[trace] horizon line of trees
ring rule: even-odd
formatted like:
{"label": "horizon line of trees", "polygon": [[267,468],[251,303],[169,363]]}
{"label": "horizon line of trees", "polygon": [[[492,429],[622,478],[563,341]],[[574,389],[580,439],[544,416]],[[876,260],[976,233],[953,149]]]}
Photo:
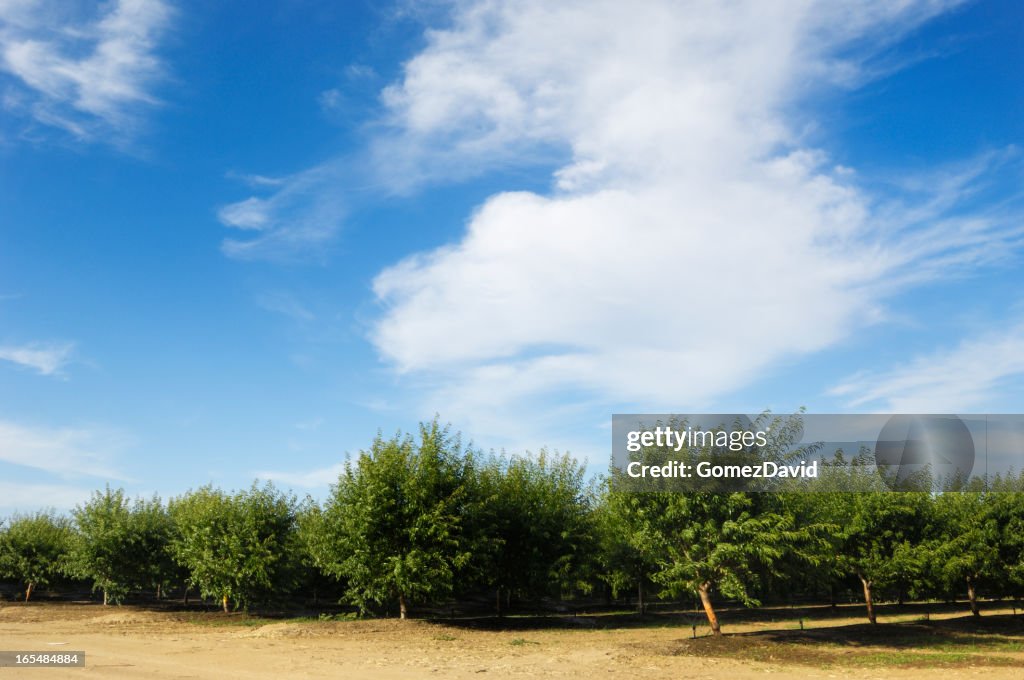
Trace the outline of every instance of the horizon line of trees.
{"label": "horizon line of trees", "polygon": [[467,447],[437,420],[421,424],[416,435],[377,436],[368,450],[348,461],[325,501],[301,500],[269,483],[230,493],[208,485],[168,500],[128,498],[123,490],[106,487],[65,517],[48,510],[11,516],[0,528],[0,577],[21,583],[26,602],[35,590],[69,579],[84,580],[109,603],[118,603],[134,592],[198,594],[219,603],[224,611],[282,602],[297,593],[332,592],[364,614],[378,614],[396,606],[401,619],[414,607],[456,601],[489,593],[499,617],[514,603],[599,595],[633,598],[640,614],[651,600],[691,597],[700,601],[713,633],[721,634],[716,608],[724,598],[749,606],[801,596],[835,603],[840,593],[860,591],[870,623],[876,623],[875,603],[881,599],[967,599],[971,613],[980,616],[979,597],[1020,597],[1024,583],[1024,477],[1002,480],[991,489],[943,494],[892,491],[795,493],[621,492],[607,479],[587,484],[581,464],[565,453],[500,457]]}

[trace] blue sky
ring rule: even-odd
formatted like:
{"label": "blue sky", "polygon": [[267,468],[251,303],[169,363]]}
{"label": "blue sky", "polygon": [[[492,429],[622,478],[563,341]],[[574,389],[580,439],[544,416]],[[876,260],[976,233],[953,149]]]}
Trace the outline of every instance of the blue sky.
{"label": "blue sky", "polygon": [[301,494],[323,495],[345,457],[368,445],[378,430],[410,429],[437,413],[479,446],[519,452],[551,446],[605,466],[613,412],[788,412],[1020,412],[1024,407],[1024,201],[1024,9],[1015,2],[686,3],[524,2],[323,3],[297,0],[255,10],[252,4],[127,0],[98,3],[10,0],[0,3],[0,511],[71,507],[108,482],[134,493],[172,495],[208,482],[233,489],[267,477]]}

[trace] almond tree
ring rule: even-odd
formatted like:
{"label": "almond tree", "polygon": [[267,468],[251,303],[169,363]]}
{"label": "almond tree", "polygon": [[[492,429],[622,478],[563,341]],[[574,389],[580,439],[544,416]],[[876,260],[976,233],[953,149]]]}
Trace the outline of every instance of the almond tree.
{"label": "almond tree", "polygon": [[608,489],[594,514],[599,533],[601,570],[600,577],[611,587],[613,598],[628,589],[634,589],[637,594],[637,610],[639,615],[644,615],[647,590],[654,584],[651,576],[659,570],[659,556],[661,558],[660,519],[671,496],[664,493],[632,493],[616,492]]}
{"label": "almond tree", "polygon": [[1002,595],[1013,594],[1019,598],[1024,591],[1024,469],[1017,475],[1009,475],[1004,478],[996,478],[991,485],[992,492],[987,497],[987,514],[994,520],[998,530],[997,542],[998,548],[997,568],[993,574],[994,585],[1000,588]]}
{"label": "almond tree", "polygon": [[598,547],[591,509],[591,493],[584,481],[584,468],[568,454],[551,453],[543,449],[536,455],[513,456],[503,462],[493,461],[479,471],[481,503],[469,506],[474,512],[472,519],[477,557],[481,558],[481,581],[495,591],[497,613],[501,616],[503,592],[507,601],[514,594],[520,597],[559,596],[565,592],[590,590],[591,584],[589,578]]}
{"label": "almond tree", "polygon": [[181,568],[174,562],[170,550],[172,527],[170,516],[158,497],[154,496],[151,500],[137,499],[131,509],[131,523],[134,540],[132,555],[136,573],[135,578],[139,587],[154,590],[157,600],[162,597],[168,585],[181,582]]}
{"label": "almond tree", "polygon": [[[793,517],[779,512],[765,504],[771,498],[766,494],[737,493],[665,493],[664,513],[657,519],[662,552],[659,571],[652,576],[672,594],[695,593],[699,596],[713,634],[721,636],[721,627],[713,605],[713,596],[716,592],[752,607],[760,604],[754,593],[764,574],[779,574],[785,561],[813,537],[807,530],[796,527]],[[655,497],[663,494],[647,494]]]}
{"label": "almond tree", "polygon": [[925,578],[928,559],[927,548],[924,543],[925,532],[929,519],[930,494],[923,492],[876,491],[846,494],[845,502],[839,506],[846,515],[834,520],[839,526],[839,556],[848,572],[855,574],[860,581],[863,589],[868,619],[873,624],[878,623],[874,607],[874,596],[879,588],[900,585],[913,587]]}
{"label": "almond tree", "polygon": [[361,452],[355,462],[348,462],[324,507],[318,525],[324,537],[313,543],[318,567],[345,583],[347,599],[365,612],[397,601],[401,619],[406,618],[413,603],[447,597],[452,591],[457,573],[467,565],[471,556],[471,544],[463,529],[463,507],[469,498],[467,480],[470,472],[459,441],[436,421],[421,424],[418,439],[398,434],[388,440],[378,435],[369,450]]}
{"label": "almond tree", "polygon": [[14,515],[0,533],[0,575],[17,580],[25,586],[25,601],[27,602],[36,588],[48,585],[64,572],[70,535],[70,528],[67,520],[50,512],[37,512],[29,515]]}
{"label": "almond tree", "polygon": [[974,616],[981,616],[976,593],[979,586],[990,585],[996,576],[999,565],[1000,529],[998,519],[991,510],[992,503],[990,495],[975,491],[943,493],[935,501],[934,523],[929,544],[934,559],[930,560],[946,586],[966,590],[971,611]]}
{"label": "almond tree", "polygon": [[[635,496],[624,505],[642,528],[643,551],[658,564],[651,578],[671,594],[695,593],[699,596],[713,634],[720,635],[721,629],[713,600],[718,593],[752,607],[759,604],[755,595],[766,577],[780,577],[794,558],[813,565],[820,557],[819,538],[812,526],[798,526],[794,515],[777,494],[727,491],[736,487],[735,480],[688,480],[679,486],[673,482],[656,485],[657,492],[631,490],[633,485],[617,483],[625,480],[618,474],[612,478],[619,492]],[[793,449],[802,431],[799,415],[777,418],[766,412],[754,420],[753,427],[771,432],[766,445],[745,447],[741,452],[710,444],[683,448],[680,452],[665,446],[646,447],[639,453],[644,462],[660,462],[677,459],[692,462],[703,460],[784,461],[795,456],[806,456],[804,449]],[[687,424],[670,420],[670,425],[678,429]]]}
{"label": "almond tree", "polygon": [[296,503],[294,498],[278,491],[270,482],[261,487],[254,483],[250,489],[231,494],[206,486],[170,501],[169,510],[174,526],[171,553],[177,562],[188,570],[190,584],[198,588],[202,596],[216,598],[226,614],[231,606],[245,608],[254,602],[266,600],[290,590],[297,556],[296,521]]}
{"label": "almond tree", "polygon": [[103,594],[103,604],[118,603],[134,588],[138,586],[137,560],[145,557],[138,554],[139,542],[133,529],[130,505],[123,489],[111,490],[108,485],[103,492],[95,491],[88,502],[77,507],[73,512],[75,530],[68,559],[68,574],[91,581],[94,590],[101,590]]}

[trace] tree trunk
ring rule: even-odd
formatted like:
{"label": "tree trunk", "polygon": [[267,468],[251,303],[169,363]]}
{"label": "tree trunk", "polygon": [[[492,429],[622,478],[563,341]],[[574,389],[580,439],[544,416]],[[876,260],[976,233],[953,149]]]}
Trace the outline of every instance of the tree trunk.
{"label": "tree trunk", "polygon": [[716,614],[713,608],[709,595],[710,583],[704,583],[699,588],[699,595],[709,622],[712,632],[716,636],[721,636],[721,631],[719,622]]}
{"label": "tree trunk", "polygon": [[873,606],[871,588],[872,582],[866,579],[862,576],[858,575],[862,583],[866,605],[868,618],[871,624],[876,624],[877,622]]}
{"label": "tree trunk", "polygon": [[30,598],[35,585],[33,582],[28,582],[25,593],[25,602],[28,602]]}
{"label": "tree trunk", "polygon": [[972,615],[976,617],[980,617],[980,611],[977,600],[975,586],[970,577],[967,577],[967,591]]}
{"label": "tree trunk", "polygon": [[399,601],[400,619],[403,620],[407,618],[407,603],[404,594],[399,594]]}
{"label": "tree trunk", "polygon": [[185,583],[184,589],[183,604],[187,606],[189,603],[189,595],[190,587],[186,584]]}
{"label": "tree trunk", "polygon": [[104,606],[108,606],[109,602],[108,591],[105,587],[103,590],[103,604]]}
{"label": "tree trunk", "polygon": [[644,611],[644,599],[643,580],[641,577],[638,581],[638,602],[637,606],[639,615],[643,617]]}
{"label": "tree trunk", "polygon": [[161,599],[162,593],[161,584],[157,584],[155,594],[157,602]]}
{"label": "tree trunk", "polygon": [[222,608],[224,613],[229,613],[229,606],[228,595],[224,594],[222,597]]}
{"label": "tree trunk", "polygon": [[496,607],[497,615],[499,618],[503,616],[502,605],[501,592],[502,588],[499,586],[496,592]]}

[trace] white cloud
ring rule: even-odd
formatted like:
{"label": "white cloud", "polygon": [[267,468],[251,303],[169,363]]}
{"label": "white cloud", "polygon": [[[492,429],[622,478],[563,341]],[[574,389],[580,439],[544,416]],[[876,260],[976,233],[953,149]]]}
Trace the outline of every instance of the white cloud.
{"label": "white cloud", "polygon": [[337,482],[340,475],[344,470],[344,464],[340,463],[335,465],[306,472],[281,472],[265,471],[256,473],[256,478],[270,480],[285,486],[307,489],[325,488]]}
{"label": "white cloud", "polygon": [[65,477],[88,476],[126,481],[127,476],[117,468],[115,458],[131,443],[125,434],[105,428],[53,428],[25,426],[11,421],[0,420],[0,462],[37,469]]}
{"label": "white cloud", "polygon": [[226,226],[243,229],[261,230],[266,227],[269,219],[266,201],[255,197],[251,197],[245,200],[225,206],[218,213],[219,220]]}
{"label": "white cloud", "polygon": [[39,2],[17,1],[0,3],[0,70],[15,78],[17,84],[4,95],[5,107],[45,125],[60,128],[81,139],[92,139],[100,135],[121,144],[136,131],[138,108],[157,104],[150,88],[164,75],[164,68],[156,53],[159,39],[170,23],[172,11],[163,0],[118,0],[95,7],[90,4],[52,0]]}
{"label": "white cloud", "polygon": [[833,395],[846,398],[850,408],[875,407],[887,412],[906,413],[966,413],[979,408],[998,408],[1005,396],[1001,390],[1007,383],[1024,377],[1024,322],[1001,331],[992,332],[962,341],[957,347],[914,358],[905,365],[879,372],[863,373],[849,378],[830,390]]}
{"label": "white cloud", "polygon": [[344,101],[344,95],[336,88],[332,88],[321,92],[318,98],[318,102],[325,111],[335,110],[342,106]]}
{"label": "white cloud", "polygon": [[39,343],[17,346],[0,346],[0,360],[5,360],[34,370],[43,375],[51,376],[56,375],[61,375],[64,367],[70,359],[74,349],[74,343],[65,342],[63,343]]}
{"label": "white cloud", "polygon": [[562,188],[600,187],[630,179],[646,182],[652,173],[733,171],[737,165],[777,151],[779,145],[794,140],[795,128],[786,117],[797,98],[830,83],[856,83],[866,77],[864,41],[879,49],[957,2],[743,2],[712,5],[662,0],[635,7],[608,0],[550,3],[533,0],[522,2],[453,2],[452,29],[428,31],[428,47],[406,64],[404,78],[382,92],[396,134],[378,140],[377,152],[384,174],[396,185],[413,184],[439,174],[460,177],[480,169],[531,158],[552,148],[570,152],[574,159],[556,173]]}
{"label": "white cloud", "polygon": [[345,74],[350,80],[369,79],[373,79],[379,76],[370,65],[354,63],[346,67]]}
{"label": "white cloud", "polygon": [[258,296],[256,300],[257,304],[265,310],[285,315],[297,321],[308,322],[315,320],[316,315],[292,295],[284,292],[276,292],[274,293],[265,293]]}
{"label": "white cloud", "polygon": [[89,500],[93,490],[73,485],[27,483],[19,482],[0,481],[0,517],[9,515],[15,512],[32,512],[44,509],[53,509],[59,512],[66,512]]}
{"label": "white cloud", "polygon": [[281,186],[285,181],[281,178],[263,176],[265,175],[241,173],[234,171],[228,171],[225,175],[227,178],[237,180],[251,187],[274,187]]}
{"label": "white cloud", "polygon": [[229,257],[246,260],[290,261],[322,254],[324,247],[330,244],[340,227],[348,208],[345,194],[348,172],[347,165],[339,161],[326,163],[289,177],[273,180],[277,184],[262,183],[275,188],[274,193],[265,198],[253,196],[220,208],[217,216],[225,226],[248,231],[257,235],[247,239],[227,238],[222,242],[222,251]]}
{"label": "white cloud", "polygon": [[432,391],[427,407],[464,422],[484,421],[510,432],[523,425],[510,409],[545,418],[554,395],[570,391],[578,403],[588,396],[600,403],[632,403],[650,410],[697,409],[760,376],[784,359],[824,349],[879,316],[879,308],[893,291],[1005,256],[1021,239],[1021,221],[997,214],[964,214],[960,204],[997,160],[985,156],[952,173],[934,191],[887,204],[858,184],[856,172],[831,165],[828,156],[800,138],[811,121],[807,99],[824,88],[864,82],[873,53],[955,3],[936,2],[812,3],[538,2],[467,2],[454,5],[452,28],[428,32],[428,46],[406,64],[404,78],[383,92],[394,131],[377,143],[378,161],[400,188],[556,153],[570,158],[554,172],[552,193],[506,192],[491,196],[472,217],[461,241],[405,260],[381,272],[373,286],[384,311],[371,336],[382,357]]}

